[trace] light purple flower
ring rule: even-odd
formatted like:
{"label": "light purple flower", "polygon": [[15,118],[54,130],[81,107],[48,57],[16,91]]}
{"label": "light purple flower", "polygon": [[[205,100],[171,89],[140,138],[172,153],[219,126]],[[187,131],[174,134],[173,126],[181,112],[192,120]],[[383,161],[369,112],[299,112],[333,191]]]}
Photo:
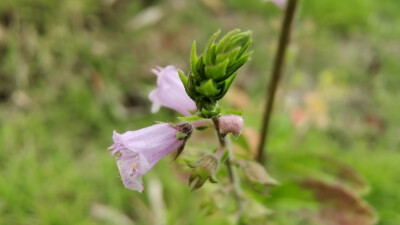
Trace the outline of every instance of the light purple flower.
{"label": "light purple flower", "polygon": [[[186,140],[190,135],[193,127],[189,124],[173,125],[166,123],[162,123],[138,130],[134,131],[130,131],[120,134],[114,131],[113,136],[114,144],[109,147],[113,155],[120,154],[117,158],[117,165],[123,182],[125,187],[134,190],[141,192],[143,191],[143,187],[142,176],[152,168],[160,159],[174,151],[184,146]],[[187,138],[178,138],[178,132],[185,134]]]}
{"label": "light purple flower", "polygon": [[192,110],[196,110],[196,106],[194,101],[188,96],[182,83],[179,77],[177,69],[171,65],[164,68],[160,67],[151,71],[157,76],[157,88],[152,91],[149,95],[149,98],[153,103],[151,111],[154,113],[159,110],[160,106],[164,106],[175,110],[186,116],[191,115],[189,111]]}

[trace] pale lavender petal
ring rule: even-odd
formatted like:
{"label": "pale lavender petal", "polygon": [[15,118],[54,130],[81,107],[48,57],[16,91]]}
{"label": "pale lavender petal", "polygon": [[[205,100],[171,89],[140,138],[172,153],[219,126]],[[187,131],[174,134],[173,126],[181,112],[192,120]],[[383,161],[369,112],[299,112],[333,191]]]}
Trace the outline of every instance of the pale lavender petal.
{"label": "pale lavender petal", "polygon": [[149,127],[134,131],[129,131],[123,134],[121,134],[118,140],[121,145],[125,148],[135,152],[145,153],[147,154],[153,151],[158,151],[161,149],[174,144],[175,143],[182,144],[183,142],[182,140],[178,140],[176,135],[177,131],[174,127],[167,123],[163,123],[161,124],[157,124]]}
{"label": "pale lavender petal", "polygon": [[139,154],[131,152],[128,152],[124,154],[117,158],[117,164],[120,174],[122,180],[125,187],[129,189],[139,191],[137,192],[142,192],[143,190],[143,186],[142,177],[143,173],[140,170],[141,163]]}
{"label": "pale lavender petal", "polygon": [[196,110],[196,106],[193,100],[188,96],[180,79],[178,73],[177,69],[173,66],[168,66],[164,68],[158,67],[157,69],[153,69],[152,72],[157,75],[157,88],[152,91],[149,95],[149,99],[153,102],[152,112],[157,109],[158,106],[161,105],[175,110],[179,112],[184,115],[190,115],[190,110]]}
{"label": "pale lavender petal", "polygon": [[188,127],[182,125],[192,126],[189,124],[183,124],[175,126],[166,123],[162,123],[138,130],[134,131],[130,131],[120,134],[114,131],[113,136],[113,145],[109,148],[112,152],[113,155],[118,154],[117,163],[123,183],[127,188],[141,192],[143,189],[142,181],[141,179],[143,174],[147,173],[160,159],[181,147],[184,144],[185,140],[179,140],[177,136],[177,131],[186,132],[190,135],[192,129],[185,129]]}

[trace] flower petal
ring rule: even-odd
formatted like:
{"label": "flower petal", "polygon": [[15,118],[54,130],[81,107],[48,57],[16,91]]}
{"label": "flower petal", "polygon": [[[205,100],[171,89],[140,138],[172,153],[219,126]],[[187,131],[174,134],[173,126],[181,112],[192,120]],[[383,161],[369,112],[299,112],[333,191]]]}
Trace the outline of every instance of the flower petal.
{"label": "flower petal", "polygon": [[151,71],[157,76],[157,88],[152,91],[149,95],[149,99],[153,102],[152,112],[157,111],[160,104],[161,105],[173,109],[179,112],[184,115],[190,115],[190,110],[195,110],[196,106],[193,100],[188,96],[182,83],[179,77],[177,69],[171,65],[164,68],[159,67]]}

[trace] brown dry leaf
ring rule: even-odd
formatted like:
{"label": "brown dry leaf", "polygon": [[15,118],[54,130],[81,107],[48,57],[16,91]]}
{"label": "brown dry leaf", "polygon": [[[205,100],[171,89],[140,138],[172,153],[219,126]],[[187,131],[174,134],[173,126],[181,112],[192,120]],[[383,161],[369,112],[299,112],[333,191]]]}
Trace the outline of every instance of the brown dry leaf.
{"label": "brown dry leaf", "polygon": [[336,184],[331,184],[322,180],[310,179],[304,179],[299,181],[300,186],[309,190],[312,192],[316,200],[321,204],[318,215],[315,215],[322,224],[331,225],[374,225],[378,220],[375,210],[365,201],[352,192],[345,188],[344,186]]}
{"label": "brown dry leaf", "polygon": [[242,110],[247,108],[250,102],[250,98],[248,97],[247,93],[240,89],[236,87],[231,87],[224,98],[224,100],[234,107],[235,109],[239,109]]}
{"label": "brown dry leaf", "polygon": [[327,156],[320,156],[319,159],[323,161],[323,165],[322,170],[333,175],[340,183],[348,186],[353,191],[360,194],[367,192],[368,188],[368,184],[364,178],[354,168],[347,164],[335,158]]}

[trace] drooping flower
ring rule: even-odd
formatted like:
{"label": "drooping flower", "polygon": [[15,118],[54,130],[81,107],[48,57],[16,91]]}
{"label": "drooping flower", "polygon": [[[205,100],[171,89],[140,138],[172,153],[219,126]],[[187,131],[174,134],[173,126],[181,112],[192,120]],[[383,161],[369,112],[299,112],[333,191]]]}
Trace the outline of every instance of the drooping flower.
{"label": "drooping flower", "polygon": [[149,99],[153,102],[152,108],[151,110],[153,113],[159,110],[160,106],[164,106],[175,110],[186,116],[191,115],[189,111],[192,110],[196,110],[196,105],[194,101],[188,96],[182,83],[179,77],[177,69],[173,66],[170,65],[164,68],[160,67],[151,71],[157,76],[157,88],[152,91],[149,95]]}
{"label": "drooping flower", "polygon": [[146,173],[163,157],[178,149],[182,149],[187,139],[190,135],[192,131],[192,127],[190,124],[186,123],[178,125],[173,125],[166,123],[162,123],[138,130],[134,131],[130,131],[120,134],[114,131],[113,136],[114,144],[109,147],[113,155],[119,154],[117,158],[117,165],[123,182],[125,187],[134,190],[141,192],[143,191],[143,187],[142,176]]}

